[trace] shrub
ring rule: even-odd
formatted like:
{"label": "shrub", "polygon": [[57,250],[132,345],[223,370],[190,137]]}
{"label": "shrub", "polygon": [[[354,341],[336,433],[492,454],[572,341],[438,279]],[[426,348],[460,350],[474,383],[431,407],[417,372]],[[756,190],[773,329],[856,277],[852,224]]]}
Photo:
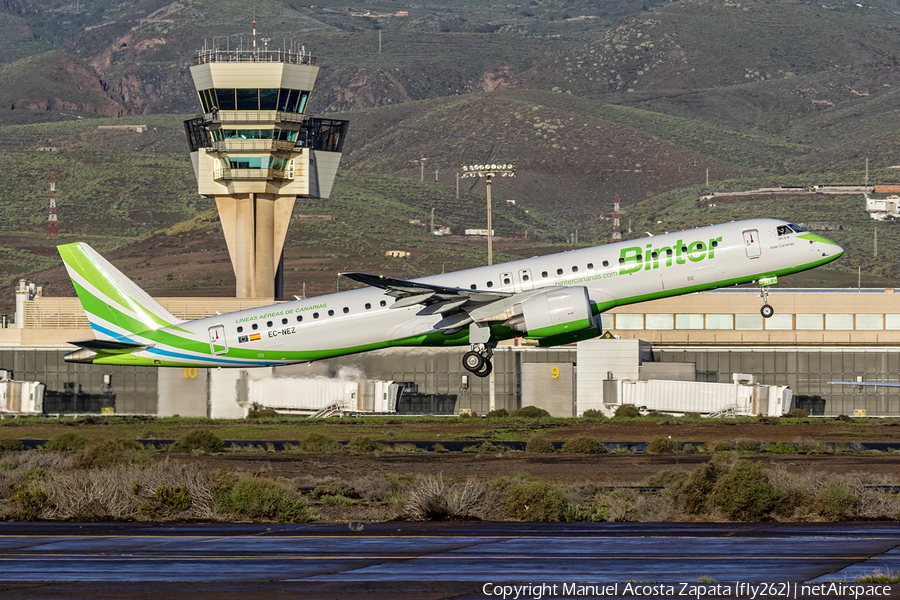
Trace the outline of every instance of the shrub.
{"label": "shrub", "polygon": [[808,412],[801,409],[797,408],[790,411],[787,415],[793,418],[808,418]]}
{"label": "shrub", "polygon": [[473,445],[464,447],[463,452],[483,454],[498,453],[505,453],[510,451],[509,447],[501,445],[495,445],[489,441],[485,441],[479,446]]}
{"label": "shrub", "polygon": [[407,516],[415,520],[432,520],[481,518],[493,503],[490,498],[488,486],[483,483],[471,480],[462,485],[448,485],[442,477],[429,476],[416,481],[409,494],[409,498],[404,511]]}
{"label": "shrub", "polygon": [[759,443],[755,441],[746,439],[740,439],[735,442],[734,449],[739,452],[755,452],[759,451],[760,447]]}
{"label": "shrub", "polygon": [[608,419],[601,411],[594,409],[588,409],[582,413],[582,418],[586,420],[597,421],[604,421]]}
{"label": "shrub", "polygon": [[517,410],[512,413],[512,417],[525,418],[532,418],[537,419],[550,417],[550,413],[544,409],[533,406],[527,406]]}
{"label": "shrub", "polygon": [[339,445],[337,441],[325,435],[313,432],[308,435],[300,444],[300,451],[310,453],[334,453],[339,449]]}
{"label": "shrub", "polygon": [[349,442],[346,447],[349,451],[355,454],[363,454],[375,452],[375,444],[369,437],[357,437]]}
{"label": "shrub", "polygon": [[535,436],[533,436],[527,441],[525,451],[529,453],[552,453],[556,451],[553,444],[544,438]]}
{"label": "shrub", "polygon": [[358,503],[357,500],[341,495],[333,495],[327,494],[321,496],[319,499],[322,504],[329,506],[343,506],[354,505]]}
{"label": "shrub", "polygon": [[732,521],[754,521],[784,507],[788,495],[772,486],[762,465],[757,462],[746,460],[739,460],[729,472],[722,475],[714,485],[710,499],[713,504],[721,510]]}
{"label": "shrub", "polygon": [[523,521],[538,522],[563,520],[568,508],[568,500],[559,486],[545,481],[523,481],[514,487],[508,495],[505,504],[507,512],[511,518]]}
{"label": "shrub", "polygon": [[486,416],[489,418],[496,418],[505,417],[509,416],[509,412],[505,408],[501,408],[488,412]]}
{"label": "shrub", "polygon": [[641,416],[640,411],[633,405],[619,405],[615,411],[614,416],[616,418],[636,418]]}
{"label": "shrub", "polygon": [[647,452],[652,453],[674,453],[678,451],[678,443],[670,437],[662,436],[656,436],[647,444]]}
{"label": "shrub", "polygon": [[845,414],[841,414],[836,417],[837,420],[844,422],[853,422],[853,418]]}
{"label": "shrub", "polygon": [[830,521],[844,521],[856,519],[859,515],[859,498],[845,485],[833,479],[827,487],[817,494],[813,502],[813,506],[818,514]]}
{"label": "shrub", "polygon": [[83,436],[73,433],[67,433],[55,436],[48,441],[43,447],[44,450],[53,451],[70,451],[81,450],[88,446],[90,440]]}
{"label": "shrub", "polygon": [[780,454],[796,454],[797,450],[793,444],[788,444],[780,442],[775,443],[766,445],[763,449],[763,451],[771,453]]}
{"label": "shrub", "polygon": [[698,453],[698,451],[697,447],[690,443],[686,443],[682,448],[681,451],[682,453],[691,454]]}
{"label": "shrub", "polygon": [[703,450],[708,453],[713,453],[730,452],[732,449],[732,443],[728,441],[724,440],[715,440],[704,443]]}
{"label": "shrub", "polygon": [[135,441],[123,440],[96,439],[74,459],[74,466],[81,469],[104,468],[120,464],[139,463],[147,463],[146,455]]}
{"label": "shrub", "polygon": [[20,440],[16,439],[5,439],[0,441],[0,452],[7,451],[20,451],[24,450],[24,444]]}
{"label": "shrub", "polygon": [[179,453],[190,453],[195,451],[209,453],[224,451],[225,447],[224,442],[215,434],[206,430],[194,430],[185,434],[177,441],[170,446],[169,451]]}
{"label": "shrub", "polygon": [[276,418],[280,417],[279,413],[275,410],[270,408],[264,408],[254,407],[249,410],[247,416],[248,419]]}
{"label": "shrub", "polygon": [[[168,511],[181,512],[190,511],[192,504],[192,499],[188,487],[184,486],[160,486],[153,493],[152,501],[144,503],[140,505],[140,512],[150,518],[157,519]],[[133,488],[135,493],[139,493],[140,488],[136,481]]]}
{"label": "shrub", "polygon": [[223,504],[222,508],[238,515],[253,519],[275,520],[294,523],[304,523],[318,518],[314,512],[308,509],[302,499],[296,497],[294,492],[273,479],[265,478],[256,479],[242,479],[236,482],[227,494],[222,495]]}
{"label": "shrub", "polygon": [[720,476],[730,470],[733,462],[730,454],[718,454],[710,460],[692,471],[687,478],[673,477],[671,483],[666,483],[667,488],[674,504],[690,514],[701,514],[707,510],[709,498]]}
{"label": "shrub", "polygon": [[562,452],[567,453],[596,454],[606,453],[604,445],[599,441],[595,439],[587,437],[576,437],[565,442],[562,447]]}
{"label": "shrub", "polygon": [[438,453],[446,453],[450,451],[440,443],[435,443],[432,448],[433,452]]}

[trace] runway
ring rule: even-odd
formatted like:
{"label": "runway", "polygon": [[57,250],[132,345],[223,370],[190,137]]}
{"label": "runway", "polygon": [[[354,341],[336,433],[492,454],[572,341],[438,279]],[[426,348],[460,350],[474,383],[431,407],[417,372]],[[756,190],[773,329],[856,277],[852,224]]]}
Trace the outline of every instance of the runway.
{"label": "runway", "polygon": [[[0,597],[5,598],[299,598],[496,598],[502,595],[484,593],[510,586],[547,585],[542,597],[585,597],[563,594],[573,584],[619,584],[619,592],[628,581],[657,584],[764,582],[786,584],[793,582],[850,581],[862,573],[900,571],[900,523],[798,524],[389,523],[358,525],[336,524],[284,525],[246,524],[124,524],[2,523],[0,529]],[[893,584],[888,597],[900,597],[900,584]]]}

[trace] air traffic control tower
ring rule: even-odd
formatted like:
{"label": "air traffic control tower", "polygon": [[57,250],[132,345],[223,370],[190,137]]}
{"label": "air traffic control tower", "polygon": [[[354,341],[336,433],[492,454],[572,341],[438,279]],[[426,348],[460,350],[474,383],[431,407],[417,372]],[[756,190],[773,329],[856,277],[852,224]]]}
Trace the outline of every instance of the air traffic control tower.
{"label": "air traffic control tower", "polygon": [[318,72],[315,57],[302,50],[213,50],[198,51],[190,70],[204,114],[184,122],[199,193],[215,198],[236,279],[236,298],[281,297],[281,270],[284,241],[296,197],[325,198],[329,196],[340,159],[348,121],[308,117],[305,112]]}

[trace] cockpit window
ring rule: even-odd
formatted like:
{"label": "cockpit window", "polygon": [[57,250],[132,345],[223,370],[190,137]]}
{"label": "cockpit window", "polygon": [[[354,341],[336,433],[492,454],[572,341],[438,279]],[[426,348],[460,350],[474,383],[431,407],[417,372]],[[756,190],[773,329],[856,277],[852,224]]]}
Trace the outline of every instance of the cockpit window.
{"label": "cockpit window", "polygon": [[787,225],[777,226],[777,235],[779,236],[783,236],[788,235],[792,232],[789,226]]}
{"label": "cockpit window", "polygon": [[789,226],[794,232],[799,233],[807,232],[808,230],[798,225],[794,224],[789,224]]}

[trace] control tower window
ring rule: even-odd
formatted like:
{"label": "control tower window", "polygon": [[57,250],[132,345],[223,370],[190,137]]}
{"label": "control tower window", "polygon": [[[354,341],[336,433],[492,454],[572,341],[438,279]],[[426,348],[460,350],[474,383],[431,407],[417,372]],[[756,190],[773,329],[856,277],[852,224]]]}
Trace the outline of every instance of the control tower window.
{"label": "control tower window", "polygon": [[250,110],[255,111],[259,110],[259,98],[258,89],[236,89],[237,103],[237,110]]}
{"label": "control tower window", "polygon": [[218,110],[235,110],[236,106],[235,95],[235,89],[218,89],[215,90]]}
{"label": "control tower window", "polygon": [[279,89],[259,89],[259,110],[276,110],[278,102]]}

